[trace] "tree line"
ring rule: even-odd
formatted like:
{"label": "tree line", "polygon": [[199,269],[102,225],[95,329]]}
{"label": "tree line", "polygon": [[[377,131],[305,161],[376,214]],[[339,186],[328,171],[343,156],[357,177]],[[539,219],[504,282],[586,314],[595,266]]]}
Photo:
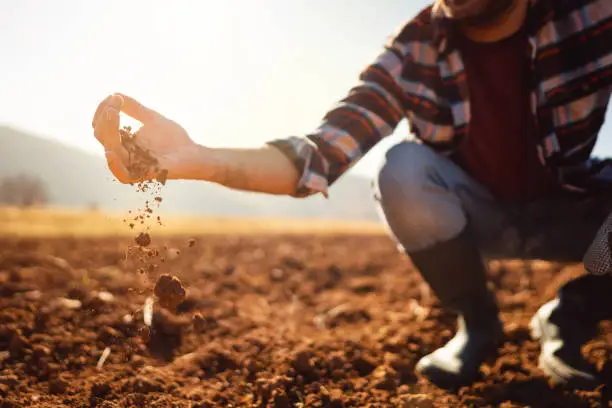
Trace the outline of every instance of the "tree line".
{"label": "tree line", "polygon": [[0,180],[0,206],[30,207],[35,206],[44,205],[49,202],[49,193],[46,184],[38,177],[26,174],[19,174],[5,177]]}

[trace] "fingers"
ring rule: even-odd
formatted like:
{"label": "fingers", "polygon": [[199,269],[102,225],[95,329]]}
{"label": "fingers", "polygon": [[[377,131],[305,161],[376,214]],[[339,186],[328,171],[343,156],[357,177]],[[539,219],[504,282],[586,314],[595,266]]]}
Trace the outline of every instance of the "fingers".
{"label": "fingers", "polygon": [[118,93],[116,93],[107,97],[98,105],[92,121],[92,126],[95,130],[98,121],[109,107],[113,107],[144,124],[164,117],[159,113],[143,105],[132,97]]}
{"label": "fingers", "polygon": [[120,120],[120,110],[123,103],[122,98],[116,95],[112,95],[99,107],[97,115],[94,119],[94,136],[105,146],[106,150],[111,150],[117,152],[121,145],[119,132]]}
{"label": "fingers", "polygon": [[94,135],[105,148],[105,153],[109,169],[118,180],[123,183],[127,183],[131,182],[129,173],[122,161],[120,155],[126,154],[126,150],[122,147],[119,130],[120,122],[120,113],[123,102],[122,97],[115,95],[111,95],[99,104],[93,118],[92,125],[94,128]]}
{"label": "fingers", "polygon": [[123,183],[129,183],[134,182],[133,178],[124,163],[128,160],[128,153],[122,145],[119,129],[120,129],[120,112],[122,111],[144,124],[164,117],[155,111],[146,107],[130,97],[120,94],[114,94],[109,96],[98,105],[92,121],[95,136],[105,148],[108,167],[116,178]]}
{"label": "fingers", "polygon": [[112,97],[112,95],[110,95],[104,99],[98,106],[95,112],[94,116],[92,120],[92,127],[95,128],[95,125],[102,112],[106,107],[110,101]]}
{"label": "fingers", "polygon": [[162,115],[154,110],[144,106],[139,102],[132,98],[126,95],[120,94],[115,94],[122,98],[123,102],[122,111],[131,117],[139,121],[144,124],[148,123],[163,117]]}
{"label": "fingers", "polygon": [[120,110],[123,105],[123,100],[121,96],[117,94],[113,94],[105,98],[98,106],[94,115],[92,122],[92,126],[94,129],[98,120],[101,116],[104,111],[110,106],[114,107]]}

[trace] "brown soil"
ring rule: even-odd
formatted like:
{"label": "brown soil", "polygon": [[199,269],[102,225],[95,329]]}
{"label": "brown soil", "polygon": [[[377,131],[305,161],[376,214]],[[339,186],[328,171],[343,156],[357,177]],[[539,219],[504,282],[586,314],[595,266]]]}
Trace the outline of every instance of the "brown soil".
{"label": "brown soil", "polygon": [[185,300],[186,295],[186,291],[178,277],[165,274],[160,276],[157,281],[154,290],[155,295],[156,295],[161,306],[170,310],[175,310],[177,306]]}
{"label": "brown soil", "polygon": [[[0,407],[456,407],[461,406],[524,407],[608,407],[611,394],[605,385],[592,393],[550,388],[541,372],[536,368],[539,344],[529,338],[527,325],[532,314],[567,277],[580,272],[580,268],[557,265],[507,262],[491,264],[491,282],[498,294],[507,336],[498,359],[482,366],[483,380],[450,393],[414,376],[413,369],[417,360],[451,337],[455,318],[441,309],[420,278],[387,238],[307,236],[215,237],[200,236],[192,249],[187,237],[167,241],[157,238],[148,250],[181,249],[181,257],[169,258],[151,275],[135,273],[140,261],[124,254],[130,239],[68,239],[46,240],[0,239]],[[150,328],[144,337],[143,307],[159,275],[179,272],[188,293],[174,313],[154,305]],[[600,336],[583,349],[607,380],[612,380],[610,349],[612,325],[604,324]]]}
{"label": "brown soil", "polygon": [[146,247],[150,245],[151,241],[151,236],[147,233],[141,233],[143,232],[139,233],[135,239],[136,244],[142,247]]}
{"label": "brown soil", "polygon": [[132,132],[131,127],[126,126],[119,130],[122,145],[127,151],[129,155],[129,161],[127,165],[128,170],[135,179],[144,179],[149,173],[152,168],[156,175],[156,180],[163,184],[165,184],[167,177],[167,170],[159,168],[157,159],[150,154],[150,152],[139,145],[137,136],[138,132]]}

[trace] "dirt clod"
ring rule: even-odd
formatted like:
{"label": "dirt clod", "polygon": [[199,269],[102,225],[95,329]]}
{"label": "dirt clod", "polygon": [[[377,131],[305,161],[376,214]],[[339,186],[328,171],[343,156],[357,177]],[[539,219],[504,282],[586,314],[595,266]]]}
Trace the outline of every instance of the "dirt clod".
{"label": "dirt clod", "polygon": [[136,244],[142,247],[146,247],[150,245],[151,243],[151,239],[150,234],[142,232],[144,233],[139,233],[137,237],[135,239]]}
{"label": "dirt clod", "polygon": [[103,398],[107,396],[111,391],[111,387],[109,383],[107,382],[95,382],[91,387],[91,396],[97,398]]}
{"label": "dirt clod", "polygon": [[61,378],[56,378],[50,381],[49,382],[49,392],[52,394],[63,394],[67,392],[69,385],[68,381],[65,380]]}
{"label": "dirt clod", "polygon": [[0,384],[2,384],[12,388],[18,386],[19,384],[19,379],[17,376],[13,375],[2,375],[4,376],[0,376]]}
{"label": "dirt clod", "polygon": [[27,351],[30,346],[28,339],[21,335],[16,333],[12,338],[9,344],[9,349],[10,355],[16,357],[20,357],[24,355]]}
{"label": "dirt clod", "polygon": [[160,276],[157,281],[154,289],[154,293],[157,297],[160,305],[166,309],[173,310],[186,298],[186,291],[178,277],[165,274]]}

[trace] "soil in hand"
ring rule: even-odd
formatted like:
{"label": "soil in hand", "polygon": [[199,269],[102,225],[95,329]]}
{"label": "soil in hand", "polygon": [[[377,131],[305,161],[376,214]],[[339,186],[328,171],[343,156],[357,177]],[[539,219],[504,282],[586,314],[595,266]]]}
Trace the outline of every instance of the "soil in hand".
{"label": "soil in hand", "polygon": [[122,145],[127,151],[129,155],[127,166],[126,166],[131,175],[138,180],[143,180],[152,172],[156,175],[155,177],[161,184],[165,184],[167,177],[167,169],[160,169],[158,160],[145,148],[138,143],[137,132],[133,134],[131,127],[126,126],[119,130]]}

